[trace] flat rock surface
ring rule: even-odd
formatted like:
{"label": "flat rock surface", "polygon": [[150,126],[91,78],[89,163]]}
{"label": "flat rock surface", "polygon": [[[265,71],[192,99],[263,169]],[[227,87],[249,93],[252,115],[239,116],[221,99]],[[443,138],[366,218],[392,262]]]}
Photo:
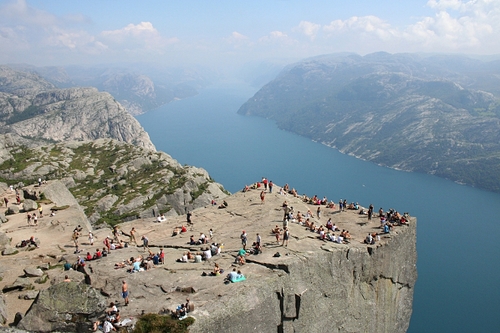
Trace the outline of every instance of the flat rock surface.
{"label": "flat rock surface", "polygon": [[[366,215],[359,215],[357,210],[341,212],[321,206],[322,212],[321,219],[311,218],[317,225],[325,224],[329,217],[341,229],[349,230],[352,237],[351,244],[339,244],[318,240],[317,234],[296,223],[289,223],[291,237],[287,248],[277,243],[271,231],[276,225],[282,226],[283,213],[282,206],[284,200],[297,211],[305,213],[309,210],[315,213],[318,206],[310,205],[295,196],[278,194],[279,187],[275,186],[272,193],[267,193],[263,205],[260,199],[260,190],[251,190],[245,193],[239,192],[226,198],[228,205],[226,209],[218,209],[219,203],[192,211],[192,225],[187,226],[185,216],[167,217],[165,222],[155,223],[153,219],[142,219],[120,224],[120,229],[127,234],[135,226],[137,243],[143,235],[148,237],[151,251],[158,252],[161,246],[165,248],[165,263],[147,271],[132,274],[127,272],[127,268],[115,268],[115,264],[123,262],[131,257],[145,256],[149,253],[141,246],[132,245],[126,248],[114,250],[106,257],[88,262],[85,268],[89,274],[92,285],[108,296],[108,300],[117,303],[123,318],[139,315],[144,312],[158,312],[164,309],[173,309],[188,297],[195,305],[193,316],[207,316],[210,312],[210,307],[235,293],[245,292],[246,285],[256,285],[284,273],[278,266],[296,258],[303,258],[318,251],[327,251],[341,247],[367,249],[363,241],[367,233],[380,232],[378,217],[369,222]],[[72,263],[77,260],[71,235],[74,228],[71,209],[59,211],[54,217],[49,216],[51,204],[43,204],[44,217],[39,219],[38,226],[28,226],[25,213],[10,215],[9,222],[0,225],[0,231],[7,233],[14,245],[33,236],[40,239],[41,246],[32,250],[21,249],[17,254],[0,258],[2,267],[8,267],[0,284],[0,288],[13,284],[16,279],[24,275],[23,268],[48,263],[51,268],[45,271],[49,276],[48,282],[41,284],[34,283],[35,278],[30,278],[36,290],[46,289],[53,283],[61,282],[67,273],[63,271],[61,257]],[[222,253],[206,262],[196,263],[180,263],[175,261],[186,251],[199,252],[205,245],[188,245],[191,234],[197,240],[201,232],[209,236],[210,228],[214,234],[210,242],[223,244]],[[259,232],[262,238],[263,253],[257,255],[250,255],[246,265],[234,266],[236,254],[241,247],[240,235],[243,229],[248,233],[248,250]],[[88,230],[83,230],[80,240],[81,255],[95,252],[97,248],[103,248],[103,238],[113,235],[109,228],[94,229],[95,244],[91,246],[87,238]],[[25,313],[33,301],[18,298],[23,292],[12,291],[5,295],[8,311],[8,323],[13,322],[16,311]],[[224,276],[235,266],[248,278],[245,282],[227,285],[223,284]],[[130,293],[130,305],[125,307],[120,294],[123,279],[128,282]],[[202,272],[211,273],[216,262],[225,272],[220,276],[202,276]],[[172,237],[172,230],[186,224],[188,231]],[[69,277],[75,281],[83,280],[81,273],[72,272]],[[395,227],[390,237],[396,236],[408,227]],[[8,190],[0,196],[7,196],[12,202],[16,195]],[[373,248],[391,239],[383,237]],[[129,237],[122,235],[121,240],[129,241]],[[272,256],[277,252],[281,253],[280,257]]]}

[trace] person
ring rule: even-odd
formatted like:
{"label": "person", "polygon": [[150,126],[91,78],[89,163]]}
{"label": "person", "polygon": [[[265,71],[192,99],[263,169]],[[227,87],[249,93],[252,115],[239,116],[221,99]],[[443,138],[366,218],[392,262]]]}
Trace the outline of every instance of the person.
{"label": "person", "polygon": [[190,238],[189,244],[192,245],[196,245],[196,242],[194,238],[194,235],[191,235]]}
{"label": "person", "polygon": [[268,185],[269,187],[269,193],[272,193],[273,185],[274,187],[273,181],[270,181]]}
{"label": "person", "polygon": [[233,281],[237,279],[238,275],[236,268],[232,268],[234,269],[228,274],[227,278],[229,281]]}
{"label": "person", "polygon": [[88,236],[89,243],[92,247],[94,243],[94,237],[92,232],[90,230]]}
{"label": "person", "polygon": [[243,230],[241,235],[240,236],[242,244],[244,250],[246,250],[247,240],[247,235],[245,231]]}
{"label": "person", "polygon": [[217,263],[215,263],[213,271],[211,275],[213,276],[217,276],[221,274],[221,270],[219,264]]}
{"label": "person", "polygon": [[64,278],[63,282],[71,282],[71,280],[68,275],[65,275],[65,280]]}
{"label": "person", "polygon": [[113,228],[113,233],[112,231],[113,236],[113,240],[117,243],[119,243],[120,242],[119,237],[119,231],[118,226],[115,225]]}
{"label": "person", "polygon": [[264,183],[264,190],[268,191],[267,190],[268,186],[268,182],[267,178],[263,177],[262,180],[263,185]]}
{"label": "person", "polygon": [[320,219],[321,212],[321,208],[322,207],[318,206],[317,211],[317,218]]}
{"label": "person", "polygon": [[93,259],[98,259],[102,258],[103,254],[102,256],[102,253],[99,248],[97,248],[95,253],[93,257]]}
{"label": "person", "polygon": [[259,233],[257,233],[256,238],[256,242],[255,246],[258,251],[262,252],[261,241],[261,237]]}
{"label": "person", "polygon": [[224,209],[228,207],[228,204],[224,199],[222,204],[218,206],[218,209]]}
{"label": "person", "polygon": [[260,195],[261,203],[262,204],[264,204],[265,200],[265,191],[261,191]]}
{"label": "person", "polygon": [[79,247],[78,239],[80,235],[80,234],[77,228],[75,228],[73,232],[72,239],[74,243],[75,247],[75,254],[80,252]]}
{"label": "person", "polygon": [[43,216],[43,208],[41,204],[40,207],[38,209],[40,218],[44,217]]}
{"label": "person", "polygon": [[133,228],[130,231],[129,239],[129,243],[132,244],[132,241],[137,247],[136,235],[135,237],[136,232],[135,227],[131,227]]}
{"label": "person", "polygon": [[148,247],[149,241],[148,239],[144,234],[141,238],[141,239],[143,242],[143,244],[144,250],[148,249],[149,251],[149,245]]}
{"label": "person", "polygon": [[282,246],[284,245],[286,247],[288,246],[288,242],[290,235],[288,227],[286,227],[283,234],[283,241]]}
{"label": "person", "polygon": [[199,245],[204,244],[208,243],[207,242],[207,239],[205,234],[204,233],[200,233],[199,239],[198,242]]}
{"label": "person", "polygon": [[187,222],[188,224],[192,224],[191,218],[192,214],[192,213],[188,211],[187,214]]}
{"label": "person", "polygon": [[38,246],[35,240],[34,236],[31,236],[28,242],[28,246],[31,246],[32,245],[36,247],[37,249],[38,247]]}
{"label": "person", "polygon": [[160,248],[159,256],[160,262],[163,265],[165,261],[165,253],[163,248]]}
{"label": "person", "polygon": [[128,285],[124,279],[122,282],[122,287],[121,289],[123,300],[124,298],[125,306],[128,306],[129,302],[129,292]]}
{"label": "person", "polygon": [[103,331],[103,333],[108,333],[112,331],[116,331],[116,329],[109,320],[105,320],[102,327]]}
{"label": "person", "polygon": [[239,250],[236,258],[236,262],[241,265],[245,264],[245,257],[247,254],[246,250],[242,248],[242,249]]}
{"label": "person", "polygon": [[281,231],[278,225],[276,225],[275,229],[272,230],[272,231],[275,235],[278,246],[280,243],[280,239]]}
{"label": "person", "polygon": [[86,260],[89,261],[90,261],[94,258],[93,257],[90,252],[87,252],[86,256]]}
{"label": "person", "polygon": [[8,206],[8,202],[9,202],[7,198],[8,197],[4,197],[4,201],[6,208]]}
{"label": "person", "polygon": [[27,218],[27,223],[29,227],[31,224],[31,214],[29,213],[28,212],[26,216]]}
{"label": "person", "polygon": [[390,232],[390,229],[388,224],[386,222],[383,227],[383,232],[387,234],[388,233]]}
{"label": "person", "polygon": [[208,247],[203,250],[203,257],[206,261],[207,260],[211,259],[212,255],[212,253],[209,247]]}

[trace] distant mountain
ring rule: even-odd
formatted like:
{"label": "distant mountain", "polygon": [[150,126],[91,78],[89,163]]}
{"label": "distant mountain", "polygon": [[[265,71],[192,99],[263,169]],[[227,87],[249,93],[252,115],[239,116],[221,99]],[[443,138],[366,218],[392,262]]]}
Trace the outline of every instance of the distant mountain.
{"label": "distant mountain", "polygon": [[11,65],[12,68],[22,71],[28,71],[38,74],[56,87],[63,88],[93,86],[112,95],[133,115],[138,115],[154,109],[177,99],[183,99],[198,94],[198,89],[208,84],[208,79],[195,71],[188,72],[168,69],[156,70],[154,74],[154,79],[139,69],[133,70],[125,68],[71,66],[67,67],[37,67],[29,65]]}
{"label": "distant mountain", "polygon": [[129,143],[151,150],[156,150],[148,135],[135,118],[131,115],[108,93],[100,92],[95,88],[76,88],[58,89],[35,72],[18,71],[6,66],[0,66],[0,133],[14,135],[19,144],[30,146],[73,140],[92,140],[100,138],[110,138]]}
{"label": "distant mountain", "polygon": [[311,58],[286,67],[277,78],[266,85],[244,104],[238,112],[247,115],[256,115],[275,120],[280,128],[294,132],[338,149],[343,152],[389,167],[432,174],[500,193],[500,61],[485,62],[461,56],[432,56],[426,57],[413,54],[401,54],[375,53],[364,56],[353,54],[335,54]]}

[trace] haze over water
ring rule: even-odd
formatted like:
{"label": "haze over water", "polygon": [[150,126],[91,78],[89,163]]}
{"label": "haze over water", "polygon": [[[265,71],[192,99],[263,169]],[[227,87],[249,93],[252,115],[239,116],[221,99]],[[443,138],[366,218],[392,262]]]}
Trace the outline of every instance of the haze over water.
{"label": "haze over water", "polygon": [[495,332],[499,328],[500,290],[499,284],[500,226],[496,212],[500,207],[500,195],[457,184],[434,176],[393,170],[351,157],[323,145],[277,128],[274,122],[261,118],[236,115],[239,107],[256,92],[256,88],[234,83],[204,89],[199,95],[182,101],[177,101],[137,117],[150,136],[157,149],[166,152],[181,163],[201,167],[207,170],[215,181],[222,183],[227,190],[235,192],[265,176],[278,185],[288,183],[302,194],[326,196],[336,202],[341,198],[351,202],[356,201],[366,207],[373,203],[376,210],[393,208],[401,212],[407,212],[418,218],[417,239],[418,263],[418,277],[414,295],[413,312],[409,332]]}

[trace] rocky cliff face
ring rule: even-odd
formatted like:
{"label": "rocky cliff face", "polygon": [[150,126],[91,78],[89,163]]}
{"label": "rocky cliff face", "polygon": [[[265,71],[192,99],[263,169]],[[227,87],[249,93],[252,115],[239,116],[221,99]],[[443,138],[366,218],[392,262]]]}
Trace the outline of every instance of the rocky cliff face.
{"label": "rocky cliff face", "polygon": [[16,71],[2,65],[0,73],[0,121],[3,133],[11,133],[26,140],[30,139],[33,145],[37,145],[37,141],[54,142],[73,140],[91,140],[101,138],[111,138],[149,149],[155,149],[148,135],[136,120],[108,93],[99,92],[96,88],[79,88],[57,89],[36,74]]}
{"label": "rocky cliff face", "polygon": [[348,247],[340,249],[327,243],[318,251],[302,252],[293,259],[281,264],[256,260],[274,271],[274,276],[265,278],[244,288],[240,295],[224,299],[223,307],[213,304],[214,308],[210,316],[197,321],[189,332],[229,332],[233,331],[246,332],[309,332],[313,333],[334,332],[406,332],[411,318],[413,297],[413,289],[416,279],[416,227],[412,226],[383,245],[371,247]]}
{"label": "rocky cliff face", "polygon": [[500,86],[498,62],[483,62],[463,57],[421,57],[417,55],[377,53],[363,56],[352,54],[337,54],[307,59],[288,67],[274,80],[266,85],[240,108],[239,113],[260,116],[275,120],[279,127],[302,135],[344,152],[378,164],[404,170],[428,173],[494,191],[500,191],[499,143],[500,121]]}

